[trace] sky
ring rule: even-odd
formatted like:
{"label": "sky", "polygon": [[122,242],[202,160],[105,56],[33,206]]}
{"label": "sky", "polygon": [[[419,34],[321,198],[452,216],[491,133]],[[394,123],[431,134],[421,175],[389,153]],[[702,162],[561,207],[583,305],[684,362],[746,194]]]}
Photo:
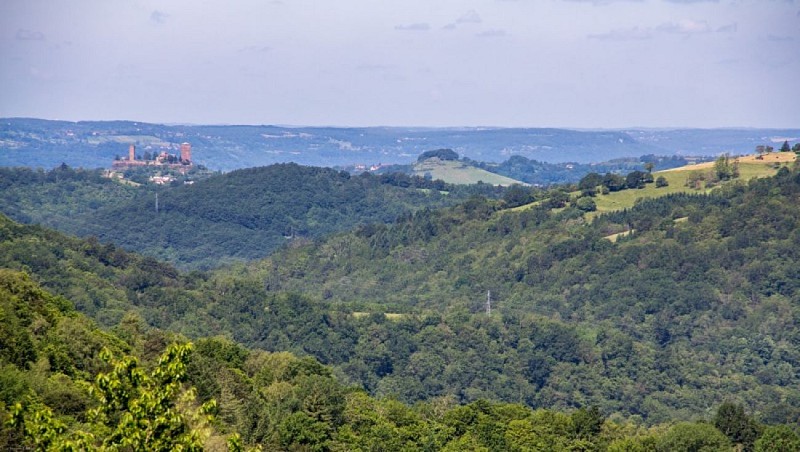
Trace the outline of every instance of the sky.
{"label": "sky", "polygon": [[131,120],[160,123],[226,124],[267,124],[325,126],[473,126],[599,128],[656,127],[800,127],[800,0],[232,0],[1,0],[0,5],[0,117],[33,117],[68,120]]}

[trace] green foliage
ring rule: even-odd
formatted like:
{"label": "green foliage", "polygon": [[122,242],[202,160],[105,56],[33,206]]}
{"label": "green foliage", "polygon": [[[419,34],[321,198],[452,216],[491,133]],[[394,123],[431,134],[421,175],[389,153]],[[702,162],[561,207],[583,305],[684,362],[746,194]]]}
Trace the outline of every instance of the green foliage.
{"label": "green foliage", "polygon": [[[527,435],[526,416],[496,414],[480,403],[439,421],[388,406],[393,414],[370,430],[340,430],[348,415],[349,394],[330,375],[373,394],[411,403],[445,398],[469,405],[488,398],[567,412],[577,406],[598,406],[598,413],[633,416],[650,425],[700,418],[733,394],[749,409],[778,423],[795,422],[798,396],[798,308],[792,302],[800,289],[797,272],[800,189],[798,174],[786,169],[773,178],[726,185],[707,195],[673,195],[637,203],[632,209],[599,216],[591,224],[572,206],[554,212],[541,205],[513,212],[501,202],[475,196],[457,207],[404,214],[392,224],[367,226],[323,240],[287,247],[264,261],[214,272],[184,274],[169,266],[97,242],[72,239],[41,228],[0,221],[2,266],[30,271],[29,290],[19,275],[10,278],[8,299],[21,300],[37,291],[34,280],[76,303],[80,310],[116,324],[134,353],[152,357],[169,340],[144,331],[132,310],[148,323],[198,336],[221,335],[200,341],[186,371],[202,400],[217,399],[220,407],[219,423],[240,434],[245,444],[297,444],[298,448],[316,444],[376,444],[373,433],[406,444],[408,426],[418,415],[427,439],[442,447],[455,440],[491,448],[509,447],[510,441],[536,445],[540,438]],[[36,302],[47,295],[31,295],[32,303],[13,302],[2,314],[26,331],[4,330],[2,338],[12,348],[4,362],[23,373],[49,368],[70,379],[85,380],[104,368],[97,356],[103,344],[114,342],[75,315],[52,323],[46,314],[65,299],[55,296],[39,312]],[[45,377],[11,389],[5,398],[23,397],[30,388],[60,417],[87,411],[92,400],[71,405],[51,387],[62,380],[45,373]],[[562,425],[576,447],[610,443],[619,438],[606,438],[577,414]],[[262,350],[291,351],[299,356],[251,352],[233,341]],[[635,231],[613,243],[603,238],[624,230]],[[486,315],[486,291],[491,291],[492,313]],[[458,436],[442,439],[439,428]],[[556,445],[559,434],[541,440]],[[80,394],[79,388],[66,386],[69,393]],[[292,424],[281,425],[291,414]]]}
{"label": "green foliage", "polygon": [[580,180],[578,184],[578,188],[582,190],[591,189],[595,188],[603,183],[603,176],[595,172],[589,173]]}
{"label": "green foliage", "polygon": [[649,180],[652,181],[652,177],[649,173],[645,173],[640,171],[632,171],[626,176],[625,181],[625,187],[631,189],[635,189],[644,188],[644,187],[649,175]]}
{"label": "green foliage", "polygon": [[506,206],[510,208],[528,204],[534,200],[534,196],[530,188],[527,188],[517,184],[510,186],[502,198]]}
{"label": "green foliage", "polygon": [[552,190],[548,193],[549,195],[546,203],[548,207],[555,209],[559,209],[566,206],[570,199],[569,194],[562,190]]}
{"label": "green foliage", "polygon": [[[609,367],[636,354],[634,342],[619,331],[601,331],[588,341],[576,330],[556,321],[506,314],[501,317],[473,316],[464,311],[421,317],[408,316],[391,320],[377,314],[353,320],[350,332],[356,336],[355,354],[374,357],[377,372],[387,359],[394,370],[378,383],[379,391],[391,387],[404,394],[417,377],[425,386],[459,383],[466,404],[458,406],[454,397],[425,395],[426,401],[410,407],[390,398],[376,399],[359,390],[350,389],[334,376],[332,369],[307,356],[249,350],[224,337],[200,339],[196,346],[173,344],[151,363],[120,352],[121,341],[111,334],[97,331],[88,320],[68,308],[64,299],[45,292],[25,274],[0,269],[0,296],[5,308],[31,321],[22,324],[39,359],[26,367],[6,360],[0,366],[0,412],[6,424],[0,431],[0,447],[11,450],[23,447],[41,450],[180,450],[264,448],[268,450],[579,450],[645,451],[662,450],[729,450],[730,444],[724,434],[708,423],[682,423],[645,430],[629,422],[609,419],[598,406],[565,412],[483,400],[487,387],[513,384],[513,379],[497,372],[518,354],[529,363],[526,375],[547,382],[546,391],[562,387],[549,382],[562,366],[582,379],[593,378],[585,369],[593,365],[585,355]],[[318,303],[295,295],[281,295],[268,302],[274,321],[287,331],[297,328],[290,319],[341,335],[347,330],[326,316]],[[713,421],[746,450],[755,438],[750,427],[760,428],[737,404],[721,404]],[[792,429],[771,427],[754,444],[755,450],[793,450],[799,441]],[[147,344],[154,335],[132,314],[117,328],[138,352],[156,346]],[[56,372],[43,350],[62,345],[74,356],[70,374]],[[510,338],[518,342],[516,349],[492,343]],[[308,344],[308,332],[291,337]],[[14,349],[6,356],[19,356]],[[17,341],[8,347],[24,346]]]}
{"label": "green foliage", "polygon": [[86,218],[98,210],[116,203],[123,203],[134,198],[138,192],[150,189],[146,188],[138,189],[101,176],[102,170],[89,170],[70,168],[64,164],[49,171],[37,170],[26,168],[8,168],[0,167],[0,204],[2,213],[24,223],[36,223],[74,234],[78,232]]}
{"label": "green foliage", "polygon": [[660,452],[681,451],[714,452],[712,451],[729,452],[731,447],[727,437],[713,426],[705,423],[693,423],[683,422],[675,425],[665,434],[658,441],[656,450]]}
{"label": "green foliage", "polygon": [[800,451],[800,436],[787,425],[779,425],[775,426],[770,426],[766,428],[760,438],[755,442],[754,449],[757,452],[772,452],[795,451]]}
{"label": "green foliage", "polygon": [[[65,166],[47,172],[16,168],[0,168],[0,204],[4,213],[19,221],[46,225],[69,233],[88,236],[189,268],[208,268],[231,262],[260,258],[287,244],[317,238],[366,223],[387,223],[408,212],[423,208],[451,205],[471,195],[470,188],[455,188],[442,183],[404,176],[375,176],[367,173],[357,176],[325,168],[304,167],[294,164],[281,164],[268,167],[244,169],[177,187],[132,187],[101,177],[101,171],[74,170]],[[128,282],[133,287],[149,284],[142,274],[130,275]],[[45,266],[49,263],[41,257],[37,265]],[[439,193],[446,190],[448,197]]]}
{"label": "green foliage", "polygon": [[[704,413],[702,399],[722,400],[733,390],[763,413],[792,395],[794,357],[788,338],[795,336],[792,320],[778,321],[770,312],[778,308],[791,320],[799,314],[787,301],[798,289],[789,261],[768,256],[794,256],[795,201],[800,193],[794,176],[785,175],[773,180],[760,180],[710,196],[671,195],[663,199],[640,202],[633,210],[601,216],[590,226],[563,213],[554,214],[535,208],[519,212],[485,210],[475,217],[465,208],[416,216],[391,226],[339,237],[321,245],[284,251],[261,265],[282,289],[325,296],[320,305],[359,311],[408,313],[401,321],[378,323],[382,316],[350,320],[344,317],[318,315],[315,328],[305,319],[303,328],[341,337],[375,338],[348,350],[344,363],[319,355],[373,392],[394,395],[409,401],[452,393],[467,402],[476,397],[506,397],[539,406],[599,405],[605,413],[621,410],[660,422]],[[732,357],[718,366],[723,382],[715,390],[705,372],[686,363],[722,355]],[[563,332],[564,347],[557,341],[524,336],[554,324]],[[490,289],[502,319],[483,317],[486,289]],[[601,238],[627,228],[637,232],[613,245]],[[780,325],[773,333],[750,326],[767,319]],[[486,375],[504,379],[502,389],[483,380]],[[425,318],[432,311],[439,311],[441,319],[427,325]],[[777,399],[762,396],[768,387],[778,391]],[[467,306],[467,313],[456,315],[454,305]],[[750,344],[769,344],[760,354]],[[776,348],[789,359],[775,360]],[[251,268],[253,278],[268,274]],[[750,367],[740,367],[732,362],[748,362]],[[763,268],[753,263],[771,261]]]}
{"label": "green foliage", "polygon": [[716,180],[723,181],[739,177],[738,163],[736,160],[732,161],[729,156],[726,154],[719,157],[714,164],[714,171]]}
{"label": "green foliage", "polygon": [[482,169],[534,185],[541,185],[548,186],[556,184],[563,184],[578,183],[580,189],[593,188],[602,184],[603,173],[626,174],[633,171],[647,170],[648,166],[658,164],[658,168],[662,170],[686,165],[687,161],[679,156],[664,156],[646,155],[639,158],[622,158],[609,161],[588,164],[579,162],[555,163],[533,160],[520,155],[513,155],[505,161],[498,164],[473,161],[468,159],[462,159]]}
{"label": "green foliage", "polygon": [[647,436],[626,437],[624,438],[616,439],[609,444],[608,448],[608,452],[657,452],[656,443],[657,440],[655,436],[649,435]]}
{"label": "green foliage", "polygon": [[420,162],[432,158],[437,158],[441,160],[459,160],[459,155],[451,149],[437,149],[435,150],[426,151],[419,155],[417,161]]}
{"label": "green foliage", "polygon": [[660,188],[669,186],[669,183],[665,177],[661,176],[660,176],[656,178],[655,182],[656,188]]}
{"label": "green foliage", "polygon": [[582,211],[587,212],[591,212],[597,210],[597,206],[594,200],[590,197],[583,196],[577,199],[575,203],[575,207],[576,207]]}
{"label": "green foliage", "polygon": [[[101,244],[95,239],[79,240],[36,226],[18,225],[0,214],[0,267],[28,272],[44,287],[68,299],[77,308],[107,327],[118,323],[126,311],[140,304],[152,308],[163,301],[162,309],[168,305],[176,315],[187,307],[186,292],[176,293],[177,288],[190,286],[197,274],[184,277],[168,264],[128,253],[115,246]],[[62,310],[75,309],[63,298],[55,297],[52,302]],[[157,323],[152,316],[149,322]]]}
{"label": "green foliage", "polygon": [[604,176],[602,184],[610,191],[613,192],[619,191],[627,187],[627,182],[626,178],[617,174],[612,173],[608,173]]}
{"label": "green foliage", "polygon": [[594,406],[588,409],[582,407],[571,414],[572,427],[575,437],[583,439],[592,439],[600,433],[604,420],[604,419],[598,407]]}
{"label": "green foliage", "polygon": [[[166,451],[177,450],[202,450],[202,442],[198,432],[190,426],[190,418],[183,412],[193,410],[184,405],[193,399],[192,391],[184,392],[181,383],[185,376],[185,369],[191,345],[172,345],[165,351],[154,370],[148,373],[140,369],[135,358],[125,357],[119,360],[112,360],[110,351],[104,350],[101,354],[102,358],[109,361],[112,371],[98,374],[90,391],[99,404],[89,414],[90,423],[83,429],[69,430],[66,425],[54,417],[50,409],[31,400],[15,404],[9,425],[24,432],[27,443],[38,449],[74,450],[91,448]],[[215,411],[216,405],[213,399],[199,407],[194,415],[209,416]]]}
{"label": "green foliage", "polygon": [[740,444],[744,451],[752,451],[756,440],[761,434],[760,427],[752,418],[745,413],[744,408],[740,405],[729,402],[725,402],[718,408],[717,413],[713,421],[714,426],[731,440],[735,444]]}

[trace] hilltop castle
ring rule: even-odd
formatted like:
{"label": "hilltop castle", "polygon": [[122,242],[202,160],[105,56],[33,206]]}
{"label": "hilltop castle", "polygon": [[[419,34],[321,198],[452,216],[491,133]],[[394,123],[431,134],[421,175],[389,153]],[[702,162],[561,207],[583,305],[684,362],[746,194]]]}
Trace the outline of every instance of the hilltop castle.
{"label": "hilltop castle", "polygon": [[154,166],[165,166],[182,170],[187,170],[192,167],[191,144],[187,142],[180,144],[180,154],[178,155],[169,153],[164,151],[159,154],[151,154],[148,152],[141,158],[137,160],[135,146],[130,144],[127,158],[118,158],[112,163],[112,168],[117,169],[124,169],[133,167]]}

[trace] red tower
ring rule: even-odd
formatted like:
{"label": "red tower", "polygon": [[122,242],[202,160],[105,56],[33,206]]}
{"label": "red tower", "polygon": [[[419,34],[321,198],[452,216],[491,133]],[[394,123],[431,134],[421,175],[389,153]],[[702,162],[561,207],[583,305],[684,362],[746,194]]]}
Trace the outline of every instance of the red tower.
{"label": "red tower", "polygon": [[190,163],[191,161],[191,146],[188,142],[184,142],[183,144],[182,142],[180,149],[181,157],[180,157],[182,162],[186,163]]}

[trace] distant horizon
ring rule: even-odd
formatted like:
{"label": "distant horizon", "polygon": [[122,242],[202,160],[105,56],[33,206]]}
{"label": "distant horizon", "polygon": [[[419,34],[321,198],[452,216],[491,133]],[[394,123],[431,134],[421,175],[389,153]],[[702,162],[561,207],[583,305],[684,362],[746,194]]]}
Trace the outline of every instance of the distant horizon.
{"label": "distant horizon", "polygon": [[[437,126],[415,125],[360,125],[310,124],[253,123],[209,123],[187,122],[166,122],[132,119],[78,119],[80,120],[24,116],[6,116],[0,117],[0,121],[7,120],[37,120],[58,122],[79,123],[127,122],[167,126],[184,126],[188,127],[215,126],[219,127],[230,126],[294,128],[318,128],[351,129],[424,129],[456,130],[460,129],[471,130],[536,129],[554,129],[578,131],[600,131],[655,130],[796,130],[800,133],[800,126],[778,127],[736,126],[703,127],[689,126],[637,126],[615,127],[584,127],[562,126],[519,126],[485,125],[455,125]],[[791,139],[800,139],[799,136]]]}

